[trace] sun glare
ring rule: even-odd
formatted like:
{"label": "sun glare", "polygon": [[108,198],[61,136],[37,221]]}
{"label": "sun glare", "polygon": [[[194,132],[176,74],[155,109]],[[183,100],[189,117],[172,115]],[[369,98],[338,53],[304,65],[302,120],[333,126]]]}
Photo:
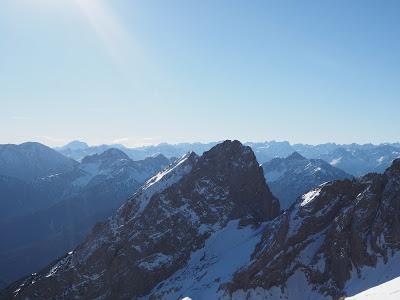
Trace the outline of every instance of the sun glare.
{"label": "sun glare", "polygon": [[118,19],[114,14],[111,7],[107,5],[104,1],[98,0],[74,0],[77,6],[82,14],[95,31],[97,35],[107,48],[113,58],[119,63],[123,63],[127,54],[130,38]]}

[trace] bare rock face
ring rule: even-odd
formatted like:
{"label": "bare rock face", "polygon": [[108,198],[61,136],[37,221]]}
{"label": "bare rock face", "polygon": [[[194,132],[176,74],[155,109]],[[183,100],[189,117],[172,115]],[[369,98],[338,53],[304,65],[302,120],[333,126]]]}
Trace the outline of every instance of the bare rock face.
{"label": "bare rock face", "polygon": [[354,272],[360,273],[365,266],[375,267],[379,259],[387,262],[391,254],[399,250],[400,244],[400,160],[396,160],[384,174],[369,174],[358,179],[337,181],[325,184],[305,194],[297,200],[296,204],[273,221],[269,222],[263,234],[262,240],[257,246],[252,256],[252,262],[243,270],[236,273],[231,283],[224,287],[230,298],[239,292],[243,295],[251,298],[252,293],[257,289],[269,290],[274,287],[285,287],[290,277],[297,272],[303,272],[309,285],[323,297],[338,299],[346,294],[345,289],[346,283]]}
{"label": "bare rock face", "polygon": [[[192,152],[176,162],[172,167],[150,179],[130,200],[119,209],[117,214],[104,223],[97,224],[85,241],[73,251],[41,272],[17,283],[9,288],[9,296],[22,299],[71,299],[75,298],[130,299],[147,295],[157,284],[166,279],[184,266],[194,251],[202,247],[209,236],[227,225],[229,221],[238,220],[240,226],[256,225],[277,217],[280,210],[279,203],[270,192],[264,180],[263,172],[250,148],[244,146],[237,141],[226,141],[205,152],[200,158]],[[254,256],[259,257],[260,247]],[[246,280],[250,286],[252,280]]]}

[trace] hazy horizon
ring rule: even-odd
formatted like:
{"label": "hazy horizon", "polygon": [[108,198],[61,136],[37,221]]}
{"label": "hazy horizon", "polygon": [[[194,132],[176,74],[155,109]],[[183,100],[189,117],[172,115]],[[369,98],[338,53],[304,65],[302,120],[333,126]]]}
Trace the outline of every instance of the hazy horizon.
{"label": "hazy horizon", "polygon": [[312,146],[328,144],[345,145],[355,144],[364,145],[369,145],[369,144],[377,146],[377,145],[394,144],[399,144],[399,142],[392,142],[374,143],[368,142],[370,143],[343,143],[329,142],[317,143],[311,144],[313,143],[292,142],[287,140],[274,140],[252,141],[236,139],[224,139],[212,141],[204,141],[182,142],[173,143],[167,142],[162,142],[150,144],[134,145],[130,145],[123,142],[116,143],[110,142],[112,143],[107,143],[93,144],[81,139],[76,139],[74,140],[68,141],[64,143],[55,144],[47,143],[39,141],[32,140],[24,141],[20,143],[1,143],[4,144],[15,144],[19,145],[28,142],[35,142],[40,143],[52,148],[60,148],[70,143],[75,142],[81,142],[86,143],[89,147],[93,147],[105,145],[111,146],[114,145],[121,145],[127,148],[136,148],[145,147],[156,146],[164,144],[172,145],[187,144],[203,144],[218,143],[222,142],[226,140],[239,140],[242,144],[253,143],[273,143],[271,142],[281,143],[286,142],[292,145],[300,144],[305,145],[310,145]]}

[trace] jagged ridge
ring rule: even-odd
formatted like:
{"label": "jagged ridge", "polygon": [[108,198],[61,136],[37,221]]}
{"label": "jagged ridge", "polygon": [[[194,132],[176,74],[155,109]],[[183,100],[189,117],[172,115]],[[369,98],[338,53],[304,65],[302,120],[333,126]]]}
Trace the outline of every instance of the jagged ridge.
{"label": "jagged ridge", "polygon": [[294,206],[270,223],[264,232],[262,240],[252,255],[253,261],[247,268],[236,274],[232,283],[226,287],[232,297],[265,297],[270,296],[275,287],[288,287],[282,294],[289,295],[291,287],[287,285],[291,277],[300,273],[304,274],[304,285],[310,284],[309,291],[313,288],[320,294],[312,299],[331,297],[337,299],[351,292],[349,280],[358,281],[353,272],[361,274],[366,266],[376,266],[379,261],[387,262],[400,247],[400,160],[396,160],[384,174],[369,174],[358,179],[337,181],[320,186],[299,198]]}

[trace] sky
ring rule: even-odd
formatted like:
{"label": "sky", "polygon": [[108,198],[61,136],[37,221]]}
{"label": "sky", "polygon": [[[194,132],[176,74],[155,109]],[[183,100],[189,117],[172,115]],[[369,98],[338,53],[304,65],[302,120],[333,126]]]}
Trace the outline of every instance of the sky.
{"label": "sky", "polygon": [[54,147],[75,139],[83,140],[91,144],[114,143],[136,146],[169,142],[201,142],[237,139],[244,141],[287,140],[294,143],[364,143],[399,142],[400,82],[400,1],[339,0],[335,1],[200,0],[158,0],[0,0],[0,143],[19,143],[27,141],[38,141]]}

